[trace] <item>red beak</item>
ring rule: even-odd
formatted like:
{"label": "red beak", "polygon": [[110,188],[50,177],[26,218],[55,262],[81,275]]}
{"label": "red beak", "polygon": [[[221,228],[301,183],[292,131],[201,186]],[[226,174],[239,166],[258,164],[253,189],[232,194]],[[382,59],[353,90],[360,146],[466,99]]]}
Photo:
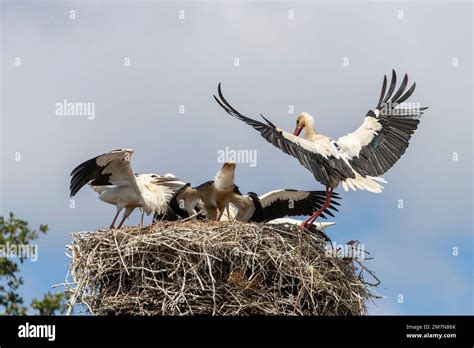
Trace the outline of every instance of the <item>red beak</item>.
{"label": "red beak", "polygon": [[301,132],[303,129],[303,127],[296,127],[293,134],[296,136],[299,136]]}

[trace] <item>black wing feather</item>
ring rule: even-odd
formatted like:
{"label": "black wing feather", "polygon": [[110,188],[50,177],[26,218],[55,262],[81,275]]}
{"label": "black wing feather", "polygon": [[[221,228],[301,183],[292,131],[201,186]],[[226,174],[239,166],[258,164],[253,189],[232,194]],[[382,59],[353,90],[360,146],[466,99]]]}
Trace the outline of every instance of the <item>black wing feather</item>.
{"label": "black wing feather", "polygon": [[383,101],[383,103],[386,103],[391,96],[394,90],[396,85],[397,77],[395,71],[396,70],[392,70],[392,74],[391,83],[388,91]]}
{"label": "black wing feather", "polygon": [[[398,106],[412,95],[416,87],[416,82],[405,92],[408,82],[408,76],[405,74],[404,78],[399,88],[389,101],[391,94],[395,85],[396,74],[394,72],[392,76],[391,86],[382,103],[377,106],[379,113],[378,118],[374,111],[369,111],[366,117],[372,117],[376,118],[381,127],[370,143],[362,147],[358,155],[349,160],[351,166],[355,169],[362,175],[378,176],[383,174],[395,164],[401,157],[405,153],[412,135],[417,128],[422,114],[428,107],[421,107],[407,108]],[[385,93],[386,77],[384,77],[384,81],[382,89],[382,95]]]}
{"label": "black wing feather", "polygon": [[[325,191],[306,191],[308,195],[304,198],[299,200],[279,199],[275,200],[268,205],[263,207],[265,221],[267,221],[288,216],[304,216],[311,215],[322,207],[325,201],[326,194]],[[321,217],[326,218],[324,213],[332,217],[334,217],[333,211],[338,211],[333,204],[340,205],[335,200],[339,199],[339,196],[335,196],[331,198],[329,207],[322,212]],[[293,190],[284,190],[287,191],[295,191]]]}
{"label": "black wing feather", "polygon": [[187,184],[181,187],[180,189],[176,190],[169,203],[169,207],[173,213],[183,219],[189,217],[189,215],[187,211],[180,206],[177,198],[186,190],[191,186],[189,182]]}
{"label": "black wing feather", "polygon": [[377,103],[377,108],[380,108],[381,104],[382,106],[382,101],[385,95],[387,83],[387,78],[385,74],[384,77],[384,78],[381,92],[378,104]]}
{"label": "black wing feather", "polygon": [[280,148],[283,152],[297,158],[302,165],[313,173],[316,180],[327,186],[331,186],[347,178],[354,178],[355,174],[353,172],[343,159],[339,159],[335,157],[330,156],[326,158],[320,154],[310,151],[291,141],[285,138],[281,130],[278,130],[274,124],[262,116],[268,125],[240,114],[236,109],[231,106],[222,93],[220,82],[218,88],[218,97],[214,95],[215,100],[228,114],[246,123],[255,129],[269,142],[276,147]]}
{"label": "black wing feather", "polygon": [[70,194],[71,197],[75,196],[80,189],[89,182],[93,185],[98,186],[107,185],[111,185],[109,179],[111,174],[102,174],[102,172],[107,166],[102,167],[97,165],[97,158],[101,156],[97,156],[93,158],[82,163],[71,171]]}

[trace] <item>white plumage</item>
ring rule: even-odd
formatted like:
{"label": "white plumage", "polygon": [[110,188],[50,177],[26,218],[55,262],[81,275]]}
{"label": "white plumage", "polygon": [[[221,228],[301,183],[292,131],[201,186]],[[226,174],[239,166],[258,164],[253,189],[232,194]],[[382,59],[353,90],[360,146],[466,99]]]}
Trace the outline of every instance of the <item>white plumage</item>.
{"label": "white plumage", "polygon": [[120,212],[125,209],[122,219],[117,227],[120,228],[128,216],[132,213],[135,208],[140,208],[142,211],[142,217],[141,222],[143,225],[143,214],[149,215],[154,213],[163,214],[167,211],[169,202],[175,189],[185,185],[172,175],[162,176],[155,174],[134,174],[131,165],[130,160],[133,153],[132,149],[123,149],[121,150],[115,150],[93,158],[81,164],[74,169],[71,174],[71,198],[87,183],[99,194],[99,199],[105,202],[116,206],[117,211],[110,227],[114,228],[115,223]]}

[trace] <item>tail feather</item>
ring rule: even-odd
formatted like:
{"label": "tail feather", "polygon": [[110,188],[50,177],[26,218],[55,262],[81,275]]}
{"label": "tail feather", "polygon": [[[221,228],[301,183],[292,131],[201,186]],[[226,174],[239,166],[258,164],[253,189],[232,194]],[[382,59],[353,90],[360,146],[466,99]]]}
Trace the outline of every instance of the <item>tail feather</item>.
{"label": "tail feather", "polygon": [[364,190],[375,193],[381,193],[384,187],[379,183],[388,183],[384,178],[379,177],[365,176],[365,177],[358,174],[357,173],[355,178],[349,178],[341,182],[343,188],[346,192],[350,189],[356,191],[357,189]]}

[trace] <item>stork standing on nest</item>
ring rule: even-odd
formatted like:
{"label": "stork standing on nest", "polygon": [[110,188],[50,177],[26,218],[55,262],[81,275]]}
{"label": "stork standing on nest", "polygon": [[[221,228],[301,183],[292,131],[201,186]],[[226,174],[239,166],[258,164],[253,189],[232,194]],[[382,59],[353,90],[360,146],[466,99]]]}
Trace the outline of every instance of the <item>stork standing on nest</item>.
{"label": "stork standing on nest", "polygon": [[142,226],[145,212],[148,215],[152,213],[165,214],[168,208],[168,204],[176,188],[185,185],[170,173],[165,176],[154,174],[134,174],[130,162],[134,150],[128,149],[121,149],[112,151],[93,158],[77,166],[71,173],[70,196],[74,197],[84,185],[89,184],[99,195],[99,199],[105,202],[116,206],[117,211],[110,226],[112,230],[121,211],[125,209],[122,219],[117,228],[121,227],[128,216],[138,207],[142,210],[141,222]]}
{"label": "stork standing on nest", "polygon": [[177,214],[183,217],[187,217],[193,214],[198,203],[202,202],[208,220],[212,220],[219,221],[225,209],[229,210],[229,202],[234,193],[238,191],[238,187],[234,184],[236,163],[230,162],[226,162],[217,173],[213,181],[209,181],[195,187],[191,187],[189,183],[177,191],[171,200],[170,205]]}
{"label": "stork standing on nest", "polygon": [[[415,83],[405,92],[408,82],[408,77],[406,73],[398,90],[394,93],[397,79],[395,71],[392,71],[391,83],[387,92],[387,77],[384,76],[381,94],[377,105],[373,110],[369,110],[361,126],[353,132],[336,140],[316,132],[314,128],[314,119],[307,113],[301,113],[296,120],[296,127],[293,134],[285,131],[277,127],[271,122],[261,115],[266,123],[261,122],[245,116],[241,114],[227,102],[222,93],[220,83],[218,87],[218,96],[213,95],[221,107],[230,115],[248,124],[258,131],[269,142],[291,156],[296,157],[303,166],[312,172],[316,180],[326,186],[326,199],[324,205],[302,224],[312,223],[328,206],[334,189],[341,183],[346,192],[350,188],[354,190],[359,189],[377,193],[381,192],[383,188],[382,183],[387,183],[383,178],[379,177],[392,167],[405,152],[408,147],[410,138],[419,125],[419,119],[426,107],[401,107],[401,103],[407,100],[415,90]],[[305,138],[299,138],[300,133],[305,130]]]}

